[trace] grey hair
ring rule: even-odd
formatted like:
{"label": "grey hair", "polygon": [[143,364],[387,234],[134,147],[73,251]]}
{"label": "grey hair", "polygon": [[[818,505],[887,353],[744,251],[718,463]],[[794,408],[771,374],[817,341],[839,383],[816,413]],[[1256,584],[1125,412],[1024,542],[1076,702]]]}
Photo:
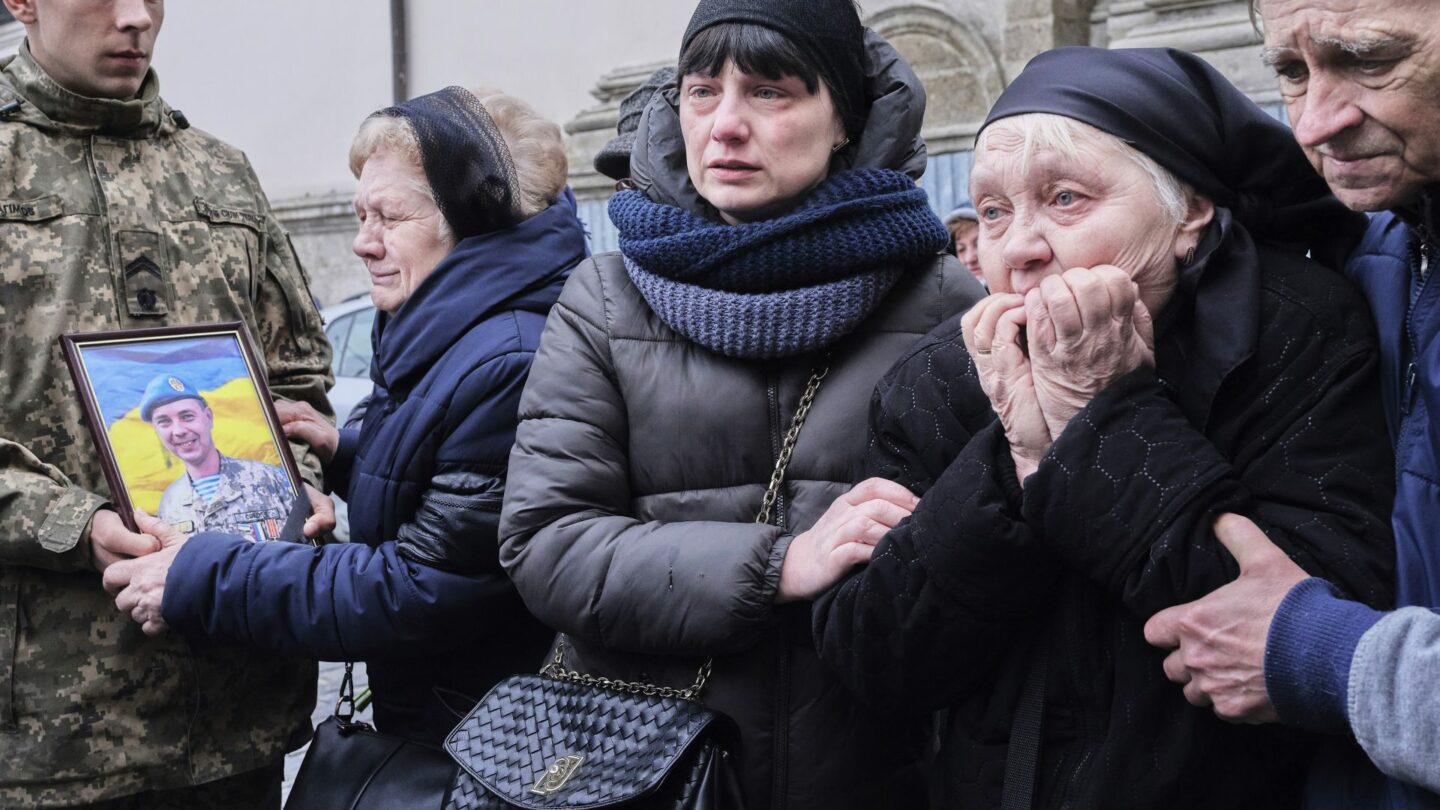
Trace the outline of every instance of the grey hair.
{"label": "grey hair", "polygon": [[977,139],[976,151],[984,150],[997,132],[1012,133],[1023,141],[1021,150],[1022,170],[1028,170],[1029,161],[1039,152],[1052,151],[1077,160],[1082,158],[1079,149],[1080,142],[1088,141],[1134,163],[1148,175],[1158,203],[1175,225],[1183,222],[1189,211],[1193,189],[1151,158],[1117,137],[1075,119],[1049,113],[1027,113],[1001,119],[986,127]]}
{"label": "grey hair", "polygon": [[[411,167],[413,172],[406,185],[433,203],[437,200],[424,172],[418,139],[408,119],[394,116],[371,116],[363,122],[350,148],[349,163],[352,174],[358,179],[365,164],[380,151],[387,151]],[[437,236],[443,244],[453,247],[457,241],[452,228],[444,216],[440,214],[437,218]]]}

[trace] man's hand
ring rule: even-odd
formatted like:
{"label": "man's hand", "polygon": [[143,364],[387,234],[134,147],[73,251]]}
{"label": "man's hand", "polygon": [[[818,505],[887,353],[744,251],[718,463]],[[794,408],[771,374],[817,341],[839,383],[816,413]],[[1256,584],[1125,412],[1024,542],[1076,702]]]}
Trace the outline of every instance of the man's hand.
{"label": "man's hand", "polygon": [[1016,466],[1017,476],[1021,482],[1035,470],[1052,443],[1052,436],[1041,408],[1032,374],[1032,366],[1024,345],[1023,329],[1027,322],[1025,299],[1018,295],[1001,293],[987,297],[975,305],[962,319],[962,334],[967,350],[976,366],[978,381],[1003,426]]}
{"label": "man's hand", "polygon": [[103,582],[107,592],[116,597],[117,608],[133,618],[147,635],[158,635],[167,629],[161,614],[165,580],[173,560],[188,538],[165,522],[136,509],[135,516],[137,526],[151,536],[156,537],[163,548],[156,552],[134,559],[115,562],[104,571]]}
{"label": "man's hand", "polygon": [[277,399],[273,402],[285,436],[308,444],[322,463],[327,464],[333,459],[338,448],[339,434],[335,426],[308,403],[304,402],[294,402]]}
{"label": "man's hand", "polygon": [[99,572],[104,573],[109,566],[120,561],[142,556],[159,551],[162,547],[161,541],[150,533],[138,534],[130,531],[123,523],[118,513],[109,509],[101,509],[93,516],[89,529],[89,539],[93,566]]}
{"label": "man's hand", "polygon": [[306,519],[303,529],[304,536],[312,540],[333,530],[336,525],[336,517],[333,502],[329,496],[307,483],[304,487],[306,494],[310,501],[313,514]]}
{"label": "man's hand", "polygon": [[1183,686],[1186,699],[1195,706],[1213,706],[1217,716],[1232,722],[1255,723],[1273,722],[1278,719],[1266,691],[1264,672],[1265,645],[1273,616],[1287,593],[1308,575],[1247,518],[1227,513],[1216,521],[1214,533],[1240,564],[1240,577],[1201,599],[1164,610],[1152,617],[1144,628],[1146,640],[1154,646],[1173,650],[1163,663],[1167,678]]}
{"label": "man's hand", "polygon": [[1153,324],[1148,309],[1140,302],[1138,288],[1127,272],[1116,267],[1104,265],[1090,269],[1076,268],[1044,279],[1040,285],[1027,293],[1024,304],[1028,323],[1028,349],[1033,371],[1033,385],[1051,437],[1059,437],[1070,420],[1098,394],[1116,380],[1143,365],[1154,366]]}
{"label": "man's hand", "polygon": [[811,529],[794,537],[782,562],[776,597],[776,603],[813,599],[840,580],[856,565],[868,562],[876,544],[889,530],[912,513],[919,501],[907,488],[879,477],[863,481],[836,499]]}

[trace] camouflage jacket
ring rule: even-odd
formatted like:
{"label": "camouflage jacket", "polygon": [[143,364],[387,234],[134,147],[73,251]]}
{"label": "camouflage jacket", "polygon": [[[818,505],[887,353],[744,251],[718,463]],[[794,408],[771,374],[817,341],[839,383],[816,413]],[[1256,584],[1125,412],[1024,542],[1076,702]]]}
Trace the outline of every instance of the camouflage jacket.
{"label": "camouflage jacket", "polygon": [[[308,401],[327,413],[330,351],[300,267],[244,155],[204,132],[178,126],[151,73],[136,100],[121,102],[76,97],[42,73],[23,44],[19,56],[0,61],[0,107],[17,99],[22,106],[0,122],[0,468],[0,763],[0,807],[33,807],[88,802],[149,789],[189,786],[265,765],[305,740],[315,696],[315,665],[221,649],[192,649],[175,636],[148,638],[107,596],[89,562],[88,520],[106,501],[106,485],[56,338],[64,332],[233,320],[246,323],[262,356],[275,395]],[[299,454],[302,470],[317,471],[314,458]]]}
{"label": "camouflage jacket", "polygon": [[263,462],[232,458],[221,455],[218,488],[208,500],[200,497],[188,472],[184,472],[164,490],[156,513],[159,518],[190,534],[205,531],[241,534],[252,539],[261,539],[252,533],[256,527],[266,535],[263,539],[273,539],[278,532],[277,524],[283,524],[296,496],[283,469]]}

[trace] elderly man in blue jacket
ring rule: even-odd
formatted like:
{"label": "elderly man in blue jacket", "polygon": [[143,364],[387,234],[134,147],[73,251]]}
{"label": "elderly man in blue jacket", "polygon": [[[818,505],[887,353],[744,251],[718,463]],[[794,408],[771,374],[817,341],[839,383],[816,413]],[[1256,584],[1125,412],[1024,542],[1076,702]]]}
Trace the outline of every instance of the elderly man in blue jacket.
{"label": "elderly man in blue jacket", "polygon": [[1440,613],[1440,375],[1440,287],[1431,271],[1440,250],[1440,18],[1433,0],[1257,0],[1265,39],[1264,59],[1276,72],[1296,137],[1338,198],[1356,210],[1378,212],[1346,271],[1366,294],[1377,321],[1381,345],[1384,401],[1397,457],[1397,495],[1392,522],[1396,537],[1399,609],[1386,614],[1340,598],[1330,583],[1307,576],[1245,518],[1226,514],[1215,529],[1242,568],[1237,581],[1196,602],[1158,613],[1145,628],[1151,643],[1173,650],[1163,666],[1196,705],[1212,705],[1220,716],[1240,722],[1280,721],[1317,730],[1351,731],[1375,765],[1392,779],[1373,806],[1440,808]]}

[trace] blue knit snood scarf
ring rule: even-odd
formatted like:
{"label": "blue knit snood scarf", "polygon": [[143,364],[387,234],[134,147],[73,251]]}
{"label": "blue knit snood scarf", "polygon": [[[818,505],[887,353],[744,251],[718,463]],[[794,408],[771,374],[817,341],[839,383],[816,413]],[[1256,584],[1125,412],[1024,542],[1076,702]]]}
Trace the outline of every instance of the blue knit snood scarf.
{"label": "blue knit snood scarf", "polygon": [[824,348],[848,334],[878,306],[903,271],[914,269],[946,247],[948,231],[928,206],[925,193],[904,173],[880,169],[858,169],[827,178],[796,210],[774,219],[731,226],[708,220],[681,208],[655,203],[636,190],[618,193],[609,202],[609,214],[621,234],[619,242],[631,280],[656,314],[680,335],[724,356],[753,359],[788,357]]}

